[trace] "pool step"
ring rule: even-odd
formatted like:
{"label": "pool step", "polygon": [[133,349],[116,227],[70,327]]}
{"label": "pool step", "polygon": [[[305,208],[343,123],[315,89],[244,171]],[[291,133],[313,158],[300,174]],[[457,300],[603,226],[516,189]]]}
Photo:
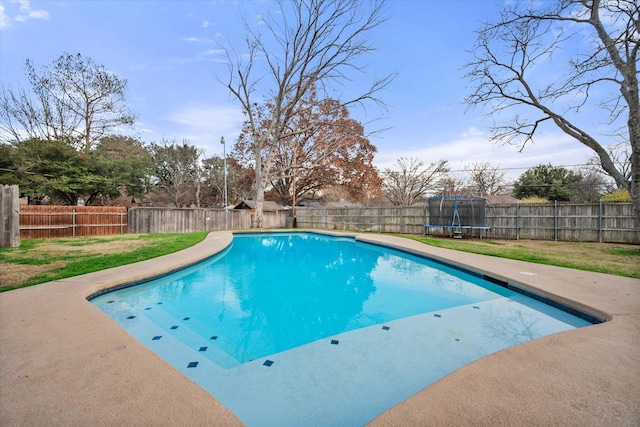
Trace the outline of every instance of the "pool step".
{"label": "pool step", "polygon": [[[166,311],[160,306],[155,306],[148,310],[143,310],[140,316],[145,318],[156,326],[165,335],[169,335],[175,338],[189,348],[194,350],[200,352],[202,356],[213,361],[224,368],[230,368],[241,364],[238,360],[234,358],[222,349],[227,348],[233,348],[239,344],[225,336],[218,335],[214,329],[193,318],[186,316],[176,316]],[[198,351],[202,348],[207,348],[203,351]]]}

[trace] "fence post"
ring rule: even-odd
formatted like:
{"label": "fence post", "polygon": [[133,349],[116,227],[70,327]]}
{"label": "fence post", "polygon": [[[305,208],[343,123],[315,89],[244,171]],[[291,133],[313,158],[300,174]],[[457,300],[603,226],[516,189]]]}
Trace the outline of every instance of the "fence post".
{"label": "fence post", "polygon": [[19,187],[16,185],[0,185],[0,243],[0,247],[12,248],[19,247],[21,242],[19,225]]}
{"label": "fence post", "polygon": [[118,234],[123,234],[123,213],[121,210],[119,213],[119,219],[120,233]]}
{"label": "fence post", "polygon": [[598,226],[599,230],[598,231],[599,239],[599,243],[603,243],[603,204],[602,200],[599,200],[599,209]]}
{"label": "fence post", "polygon": [[72,212],[72,236],[75,237],[76,235],[76,212],[74,209]]}
{"label": "fence post", "polygon": [[556,207],[557,209],[557,200],[554,200],[553,203],[553,225],[554,237],[554,241],[557,241],[557,212]]}
{"label": "fence post", "polygon": [[519,240],[519,218],[520,204],[518,201],[516,204],[516,222],[515,226],[516,230],[516,240]]}
{"label": "fence post", "polygon": [[425,236],[426,236],[426,228],[427,220],[428,204],[426,203],[424,203],[422,207],[423,208],[422,225],[422,235]]}

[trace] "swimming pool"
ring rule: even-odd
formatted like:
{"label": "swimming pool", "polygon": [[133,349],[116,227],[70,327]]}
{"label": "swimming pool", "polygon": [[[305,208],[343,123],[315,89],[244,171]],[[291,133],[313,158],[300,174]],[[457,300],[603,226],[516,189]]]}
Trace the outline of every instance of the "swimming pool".
{"label": "swimming pool", "polygon": [[590,323],[465,272],[412,255],[348,239],[306,233],[267,233],[235,236],[231,248],[205,262],[166,277],[94,298],[92,302],[122,325],[130,333],[225,404],[248,425],[361,425],[457,368],[492,352],[541,336],[586,325]]}

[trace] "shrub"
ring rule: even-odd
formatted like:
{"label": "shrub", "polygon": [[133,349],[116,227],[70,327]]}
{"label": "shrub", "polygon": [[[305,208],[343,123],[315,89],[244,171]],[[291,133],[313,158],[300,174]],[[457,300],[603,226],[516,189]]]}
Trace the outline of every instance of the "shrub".
{"label": "shrub", "polygon": [[625,189],[620,188],[612,192],[603,196],[601,200],[605,202],[622,202],[631,201],[631,197],[629,191]]}
{"label": "shrub", "polygon": [[536,196],[530,196],[519,200],[520,203],[528,204],[541,203],[547,203],[550,201],[542,197]]}

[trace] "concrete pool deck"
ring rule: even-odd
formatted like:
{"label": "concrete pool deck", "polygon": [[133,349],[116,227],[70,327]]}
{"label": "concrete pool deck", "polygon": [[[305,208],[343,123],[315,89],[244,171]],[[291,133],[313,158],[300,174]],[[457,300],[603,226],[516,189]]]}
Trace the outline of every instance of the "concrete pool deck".
{"label": "concrete pool deck", "polygon": [[[417,252],[504,280],[586,312],[592,316],[609,319],[604,323],[541,338],[489,355],[454,372],[371,421],[371,426],[443,425],[640,425],[640,280],[495,258],[430,247],[411,240],[392,236],[346,233],[368,241]],[[214,232],[204,242],[178,253],[135,264],[43,284],[0,294],[0,425],[83,425],[164,425],[168,426],[243,425],[236,417],[213,397],[131,336],[112,320],[85,299],[92,294],[125,283],[135,282],[189,265],[224,249],[233,238],[230,232]]]}

